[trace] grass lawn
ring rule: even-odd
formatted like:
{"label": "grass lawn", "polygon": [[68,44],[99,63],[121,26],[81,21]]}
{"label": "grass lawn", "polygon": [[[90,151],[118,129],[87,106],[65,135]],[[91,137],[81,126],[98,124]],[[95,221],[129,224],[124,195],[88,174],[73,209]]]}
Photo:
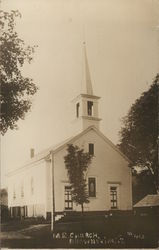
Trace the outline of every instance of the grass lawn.
{"label": "grass lawn", "polygon": [[50,225],[43,222],[24,220],[22,221],[12,221],[8,223],[2,225],[2,247],[15,248],[85,248],[153,248],[158,248],[158,240],[159,224],[156,218],[151,218],[124,216],[120,217],[105,218],[95,217],[74,217],[70,218],[66,217],[61,221],[55,223],[54,232],[52,235],[50,228]]}

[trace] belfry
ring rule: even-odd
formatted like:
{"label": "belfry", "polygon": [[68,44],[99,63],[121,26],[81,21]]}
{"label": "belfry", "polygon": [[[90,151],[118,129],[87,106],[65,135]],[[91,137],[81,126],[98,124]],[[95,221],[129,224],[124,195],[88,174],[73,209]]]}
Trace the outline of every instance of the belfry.
{"label": "belfry", "polygon": [[98,111],[98,100],[101,98],[93,94],[93,90],[91,78],[88,61],[86,50],[86,46],[84,42],[83,44],[83,67],[82,84],[81,93],[73,100],[74,110],[74,115],[73,126],[75,126],[76,132],[79,132],[84,130],[90,126],[95,126],[98,130],[99,128],[99,123],[101,119],[99,118]]}

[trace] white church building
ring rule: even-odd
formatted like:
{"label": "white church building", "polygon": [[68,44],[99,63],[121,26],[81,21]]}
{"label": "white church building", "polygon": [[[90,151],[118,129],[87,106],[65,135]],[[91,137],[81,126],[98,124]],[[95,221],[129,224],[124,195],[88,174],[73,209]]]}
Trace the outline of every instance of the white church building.
{"label": "white church building", "polygon": [[129,160],[100,130],[100,120],[98,112],[98,102],[100,98],[93,93],[85,46],[84,49],[84,62],[85,66],[84,79],[83,83],[85,87],[81,94],[72,101],[74,117],[73,122],[74,131],[72,137],[56,146],[53,146],[36,155],[32,152],[32,157],[27,163],[18,169],[8,173],[8,204],[10,211],[11,217],[39,217],[50,218],[52,214],[56,215],[74,211],[81,211],[81,206],[72,202],[71,189],[64,161],[64,157],[67,153],[66,149],[68,144],[76,145],[93,155],[93,159],[87,171],[86,178],[88,185],[89,203],[84,205],[84,211],[91,212],[103,212],[115,210],[132,210],[132,182],[131,169],[129,166]]}

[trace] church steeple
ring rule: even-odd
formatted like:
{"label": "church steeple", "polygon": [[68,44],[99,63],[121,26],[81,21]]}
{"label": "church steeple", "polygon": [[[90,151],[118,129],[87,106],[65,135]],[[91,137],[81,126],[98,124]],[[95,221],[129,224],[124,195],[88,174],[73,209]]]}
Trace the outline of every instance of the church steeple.
{"label": "church steeple", "polygon": [[76,128],[76,132],[79,132],[85,129],[90,126],[94,125],[98,130],[99,128],[99,123],[101,119],[98,116],[98,100],[101,98],[93,94],[93,90],[91,78],[88,61],[86,50],[86,46],[84,42],[83,44],[83,68],[82,81],[82,85],[81,94],[75,98],[73,102],[74,118],[73,126]]}
{"label": "church steeple", "polygon": [[87,56],[86,49],[86,45],[84,41],[83,44],[83,70],[82,74],[83,72],[82,77],[82,88],[81,93],[84,94],[93,95],[93,89],[92,85],[90,72],[89,67]]}

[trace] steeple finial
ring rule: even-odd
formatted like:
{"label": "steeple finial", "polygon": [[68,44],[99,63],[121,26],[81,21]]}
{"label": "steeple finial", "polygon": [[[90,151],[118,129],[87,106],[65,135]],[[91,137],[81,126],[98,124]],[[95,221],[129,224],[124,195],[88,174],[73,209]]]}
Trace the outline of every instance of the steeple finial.
{"label": "steeple finial", "polygon": [[86,44],[84,40],[83,45],[83,58],[84,56],[83,65],[84,63],[83,67],[83,71],[82,84],[82,94],[84,94],[93,95],[93,91],[91,79],[89,68],[87,56],[86,49]]}

